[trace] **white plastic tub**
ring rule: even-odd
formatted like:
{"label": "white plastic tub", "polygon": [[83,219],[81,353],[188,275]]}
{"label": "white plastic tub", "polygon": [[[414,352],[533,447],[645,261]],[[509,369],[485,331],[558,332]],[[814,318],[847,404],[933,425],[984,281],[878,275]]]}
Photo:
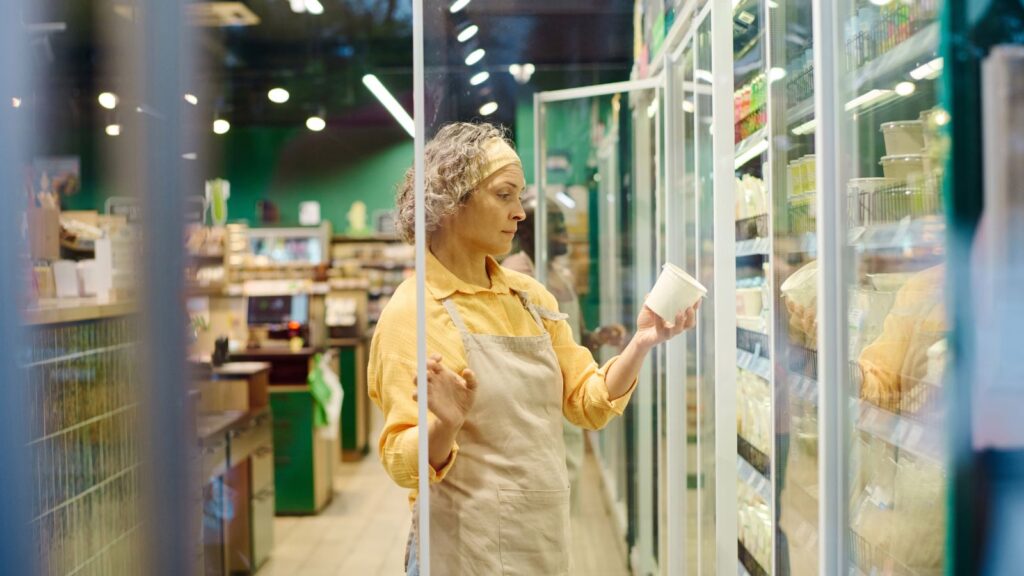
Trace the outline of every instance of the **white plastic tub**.
{"label": "white plastic tub", "polygon": [[921,154],[925,146],[923,128],[923,124],[919,119],[910,121],[903,121],[889,122],[882,124],[881,129],[883,133],[887,155],[894,156]]}

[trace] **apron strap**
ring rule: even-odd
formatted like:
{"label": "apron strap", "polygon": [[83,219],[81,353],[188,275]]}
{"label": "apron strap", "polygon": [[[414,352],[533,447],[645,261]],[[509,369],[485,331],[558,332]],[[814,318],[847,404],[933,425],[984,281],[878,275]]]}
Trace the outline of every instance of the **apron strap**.
{"label": "apron strap", "polygon": [[459,331],[464,336],[469,336],[470,334],[459,313],[456,306],[450,301],[452,300],[445,298],[442,302],[443,306],[449,314],[453,322]]}
{"label": "apron strap", "polygon": [[551,311],[545,308],[535,305],[529,300],[529,296],[527,292],[514,291],[520,299],[525,308],[529,311],[542,330],[547,331],[541,319],[543,318],[553,321],[559,321],[568,319],[568,315],[563,313]]}

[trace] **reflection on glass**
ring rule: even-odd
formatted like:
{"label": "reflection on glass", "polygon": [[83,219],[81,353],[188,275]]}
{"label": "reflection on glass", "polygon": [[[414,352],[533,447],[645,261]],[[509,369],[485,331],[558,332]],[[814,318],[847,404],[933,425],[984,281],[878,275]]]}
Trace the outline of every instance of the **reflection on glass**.
{"label": "reflection on glass", "polygon": [[844,36],[836,41],[847,55],[839,89],[843,114],[840,170],[847,177],[845,230],[850,258],[845,262],[849,369],[844,389],[856,407],[849,421],[849,543],[851,567],[867,573],[883,569],[896,574],[940,574],[943,567],[945,512],[944,417],[941,384],[946,361],[946,327],[943,300],[945,265],[945,219],[941,212],[942,157],[944,145],[937,129],[949,118],[937,105],[937,80],[943,67],[938,55],[938,0],[879,4],[845,1],[838,12]]}
{"label": "reflection on glass", "polygon": [[818,574],[818,441],[817,324],[816,186],[814,144],[814,87],[812,13],[809,3],[786,0],[771,9],[769,88],[772,124],[772,160],[771,205],[774,242],[772,305],[775,309],[773,332],[777,360],[774,364],[775,452],[775,572],[781,576]]}

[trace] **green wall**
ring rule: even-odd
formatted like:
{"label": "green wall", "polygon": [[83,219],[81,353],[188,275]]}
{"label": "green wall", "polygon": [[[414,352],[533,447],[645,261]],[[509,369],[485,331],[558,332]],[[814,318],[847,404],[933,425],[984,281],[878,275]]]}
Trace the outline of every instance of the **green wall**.
{"label": "green wall", "polygon": [[297,224],[299,203],[303,201],[320,201],[322,218],[331,222],[336,233],[345,233],[348,227],[346,214],[354,201],[361,201],[367,205],[368,226],[373,227],[373,215],[377,210],[393,210],[396,187],[413,161],[414,145],[411,139],[390,129],[364,129],[314,134],[305,129],[265,128],[244,128],[238,130],[225,147],[224,174],[213,174],[229,179],[232,188],[229,209],[230,219],[256,223],[258,201],[270,200],[278,207],[282,226]]}

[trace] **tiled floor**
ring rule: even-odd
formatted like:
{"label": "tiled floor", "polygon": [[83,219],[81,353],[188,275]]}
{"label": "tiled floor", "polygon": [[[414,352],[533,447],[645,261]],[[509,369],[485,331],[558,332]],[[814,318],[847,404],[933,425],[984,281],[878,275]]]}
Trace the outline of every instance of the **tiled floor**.
{"label": "tiled floor", "polygon": [[[400,576],[403,572],[403,556],[410,518],[405,491],[397,487],[384,472],[377,459],[371,455],[361,462],[342,464],[335,480],[335,500],[322,514],[311,517],[278,517],[275,521],[275,546],[271,559],[258,576],[343,576]],[[581,489],[581,513],[574,521],[574,554],[577,575],[628,576],[624,542],[616,536],[611,517],[604,503],[596,461],[588,453]]]}

